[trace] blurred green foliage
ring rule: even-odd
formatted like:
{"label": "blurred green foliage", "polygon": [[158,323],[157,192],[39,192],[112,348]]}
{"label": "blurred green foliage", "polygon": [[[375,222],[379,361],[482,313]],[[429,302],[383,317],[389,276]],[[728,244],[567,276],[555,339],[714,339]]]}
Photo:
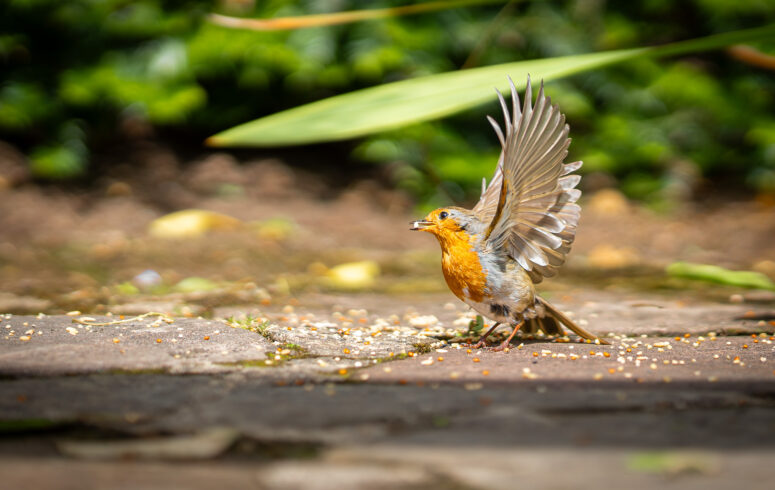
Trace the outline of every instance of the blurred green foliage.
{"label": "blurred green foliage", "polygon": [[[187,134],[197,145],[205,135],[284,109],[345,92],[390,81],[473,66],[656,44],[775,22],[773,0],[734,2],[719,0],[604,2],[593,0],[514,2],[508,5],[488,5],[355,24],[281,32],[232,30],[207,23],[207,12],[254,17],[274,17],[401,5],[407,1],[281,0],[162,1],[158,0],[6,0],[0,4],[0,138],[13,142],[28,153],[34,173],[53,178],[77,176],[88,166],[89,149],[121,133],[122,122],[134,121]],[[571,158],[585,160],[585,173],[598,173],[620,184],[630,196],[646,199],[678,198],[704,176],[766,192],[775,192],[775,73],[743,63],[721,52],[667,60],[644,59],[550,83],[546,91],[561,105],[572,127]],[[352,158],[388,165],[393,180],[429,205],[475,198],[484,175],[490,176],[500,150],[483,114],[500,114],[494,104],[440,122],[426,123],[355,142]],[[773,52],[775,42],[756,46],[764,52]]]}

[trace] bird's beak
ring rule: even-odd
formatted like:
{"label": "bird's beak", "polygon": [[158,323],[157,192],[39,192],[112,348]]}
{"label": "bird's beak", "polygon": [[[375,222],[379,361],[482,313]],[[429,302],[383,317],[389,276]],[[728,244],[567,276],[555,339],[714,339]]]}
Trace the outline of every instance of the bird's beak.
{"label": "bird's beak", "polygon": [[410,230],[415,231],[421,231],[425,230],[434,224],[433,223],[433,222],[425,220],[418,220],[416,221],[410,222],[411,227]]}

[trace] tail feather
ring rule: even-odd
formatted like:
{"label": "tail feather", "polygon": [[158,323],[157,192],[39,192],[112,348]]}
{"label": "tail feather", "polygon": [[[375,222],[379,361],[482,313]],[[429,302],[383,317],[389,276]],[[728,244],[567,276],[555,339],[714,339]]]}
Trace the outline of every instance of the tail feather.
{"label": "tail feather", "polygon": [[564,326],[583,338],[593,340],[599,341],[600,344],[608,345],[609,343],[606,341],[585,330],[579,326],[558,309],[542,298],[537,297],[537,301],[544,306],[545,312],[544,317],[540,320],[543,320],[544,324],[551,322],[558,329],[560,334],[562,333],[562,326]]}
{"label": "tail feather", "polygon": [[543,326],[544,332],[548,335],[563,335],[564,333],[561,325],[556,321],[556,319],[550,316],[547,316],[541,319]]}
{"label": "tail feather", "polygon": [[535,335],[540,331],[549,336],[560,336],[564,334],[562,327],[553,317],[547,316],[543,317],[537,317],[526,320],[520,330],[525,334]]}

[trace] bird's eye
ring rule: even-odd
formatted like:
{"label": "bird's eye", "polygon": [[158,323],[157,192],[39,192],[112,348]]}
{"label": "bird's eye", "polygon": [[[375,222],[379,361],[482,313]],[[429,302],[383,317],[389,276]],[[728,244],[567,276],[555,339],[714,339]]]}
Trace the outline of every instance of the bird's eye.
{"label": "bird's eye", "polygon": [[446,219],[448,217],[448,213],[445,211],[441,211],[443,212],[439,213],[439,219],[442,220]]}

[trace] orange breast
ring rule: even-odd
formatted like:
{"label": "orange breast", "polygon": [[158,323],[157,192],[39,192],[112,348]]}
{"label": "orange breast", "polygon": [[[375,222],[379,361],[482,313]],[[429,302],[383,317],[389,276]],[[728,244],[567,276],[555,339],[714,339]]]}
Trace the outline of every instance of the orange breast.
{"label": "orange breast", "polygon": [[486,277],[478,256],[472,245],[472,241],[476,236],[469,237],[465,232],[459,233],[447,233],[438,236],[442,251],[442,267],[445,279],[449,287],[456,296],[462,299],[469,299],[480,303],[484,296],[486,281]]}

